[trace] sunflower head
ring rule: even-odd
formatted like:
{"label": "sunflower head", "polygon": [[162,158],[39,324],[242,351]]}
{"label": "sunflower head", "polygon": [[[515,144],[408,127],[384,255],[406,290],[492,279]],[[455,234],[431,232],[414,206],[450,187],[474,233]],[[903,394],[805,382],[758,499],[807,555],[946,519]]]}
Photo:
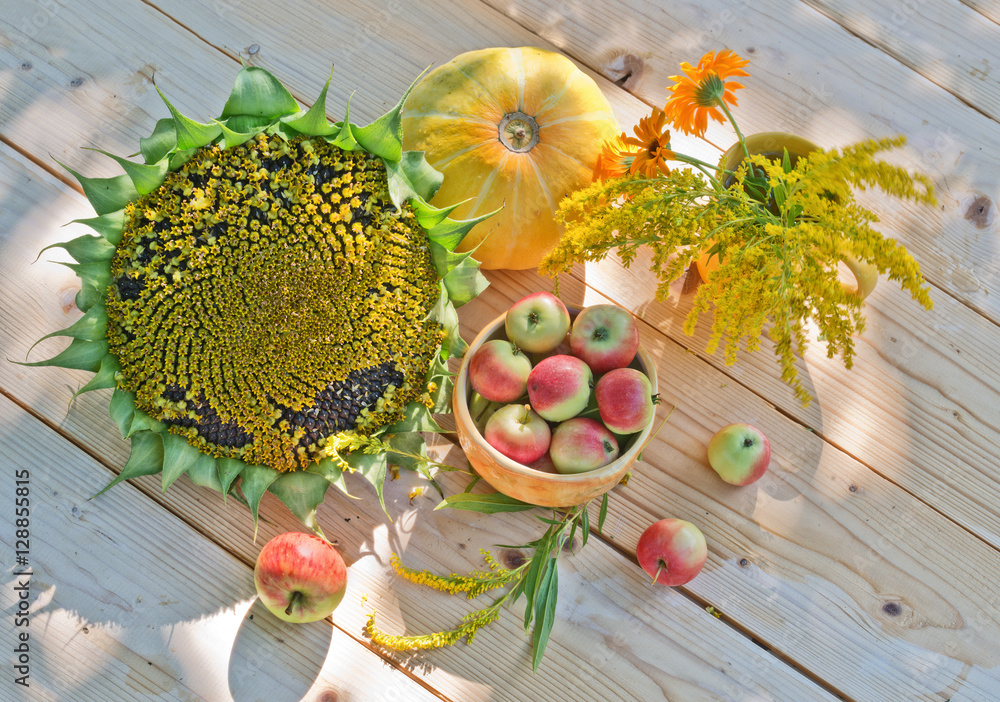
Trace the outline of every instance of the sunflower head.
{"label": "sunflower head", "polygon": [[399,105],[367,127],[325,119],[326,85],[315,105],[304,112],[280,82],[261,68],[242,69],[221,117],[204,124],[183,116],[163,97],[171,114],[140,145],[143,164],[113,156],[126,174],[109,180],[77,177],[98,214],[85,222],[100,234],[61,244],[75,258],[82,285],[76,303],[85,316],[71,328],[50,334],[74,337],[70,347],[54,358],[34,364],[82,368],[97,374],[82,390],[113,388],[110,414],[132,446],[132,455],[116,481],[162,471],[164,490],[183,473],[228,495],[237,487],[254,514],[265,490],[275,494],[316,530],[315,511],[331,483],[345,489],[343,471],[358,471],[374,484],[380,499],[388,461],[411,468],[426,468],[421,431],[440,431],[432,413],[448,411],[451,386],[446,360],[464,353],[454,310],[487,286],[474,259],[453,250],[477,220],[455,221],[427,203],[442,181],[419,153],[402,152]]}
{"label": "sunflower head", "polygon": [[695,67],[684,61],[680,65],[685,74],[671,77],[675,84],[667,87],[671,94],[664,109],[668,119],[675,128],[687,134],[703,136],[707,128],[708,117],[722,124],[725,120],[719,109],[726,110],[726,103],[735,106],[737,102],[734,91],[743,87],[739,82],[727,80],[732,77],[746,77],[751,75],[742,69],[750,62],[727,49],[719,52],[707,52]]}

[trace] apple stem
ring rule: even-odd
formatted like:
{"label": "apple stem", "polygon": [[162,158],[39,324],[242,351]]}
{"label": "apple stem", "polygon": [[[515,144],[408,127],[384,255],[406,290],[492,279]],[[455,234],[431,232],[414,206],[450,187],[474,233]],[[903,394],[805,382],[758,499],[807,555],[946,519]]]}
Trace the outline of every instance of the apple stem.
{"label": "apple stem", "polygon": [[521,418],[520,423],[523,425],[528,423],[530,414],[531,408],[530,404],[524,404],[524,413]]}
{"label": "apple stem", "polygon": [[662,559],[658,559],[658,567],[653,577],[651,584],[655,584],[657,581],[660,574],[666,570],[668,570],[668,564]]}
{"label": "apple stem", "polygon": [[294,608],[304,596],[302,592],[295,590],[291,595],[289,603],[285,611],[285,614],[290,616]]}

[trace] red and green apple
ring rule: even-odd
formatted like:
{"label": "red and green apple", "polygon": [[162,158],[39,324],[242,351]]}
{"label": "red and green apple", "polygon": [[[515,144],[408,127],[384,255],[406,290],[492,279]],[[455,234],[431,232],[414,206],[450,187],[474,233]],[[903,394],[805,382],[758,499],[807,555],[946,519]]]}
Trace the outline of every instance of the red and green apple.
{"label": "red and green apple", "polygon": [[344,561],[332,544],[316,535],[299,532],[287,532],[274,537],[265,544],[258,555],[254,570],[254,582],[260,601],[278,618],[295,624],[320,620],[330,615],[342,600],[346,590],[347,571]]}

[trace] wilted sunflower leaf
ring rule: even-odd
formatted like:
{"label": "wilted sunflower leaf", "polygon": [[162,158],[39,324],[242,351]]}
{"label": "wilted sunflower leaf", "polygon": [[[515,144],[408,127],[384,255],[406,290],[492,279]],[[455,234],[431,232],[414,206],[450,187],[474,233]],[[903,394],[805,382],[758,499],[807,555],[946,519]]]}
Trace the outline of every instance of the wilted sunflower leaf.
{"label": "wilted sunflower leaf", "polygon": [[[204,146],[212,142],[221,133],[221,129],[217,122],[199,123],[181,114],[169,101],[157,85],[155,86],[161,98],[172,114],[175,126],[177,141],[176,150],[183,151]],[[170,162],[170,169],[174,170],[174,163]]]}
{"label": "wilted sunflower leaf", "polygon": [[337,487],[343,494],[354,499],[358,499],[349,492],[344,477],[342,468],[333,458],[327,457],[305,469],[309,472],[315,473],[322,476],[331,484]]}
{"label": "wilted sunflower leaf", "polygon": [[366,480],[372,484],[376,491],[381,506],[388,516],[384,500],[384,486],[387,470],[387,458],[385,453],[366,454],[361,452],[353,452],[344,458],[356,472],[361,473]]}
{"label": "wilted sunflower leaf", "polygon": [[177,134],[174,120],[169,117],[158,120],[150,137],[140,138],[140,151],[146,164],[155,164],[162,160],[177,147]]}
{"label": "wilted sunflower leaf", "polygon": [[168,171],[168,160],[163,158],[152,164],[138,164],[100,149],[90,149],[108,157],[117,162],[123,169],[131,180],[138,194],[143,195],[151,192],[161,185]]}
{"label": "wilted sunflower leaf", "polygon": [[108,319],[105,306],[99,303],[87,310],[84,315],[68,328],[50,333],[42,337],[29,348],[29,353],[39,343],[47,339],[59,336],[91,341],[101,341],[105,340]]}
{"label": "wilted sunflower leaf", "polygon": [[110,400],[109,409],[110,418],[117,424],[122,439],[126,439],[128,435],[128,431],[131,426],[135,411],[134,395],[125,391],[117,387],[113,392]]}
{"label": "wilted sunflower leaf", "polygon": [[283,85],[268,71],[258,67],[250,66],[241,69],[236,78],[233,90],[224,107],[221,117],[225,118],[237,115],[246,115],[265,118],[272,122],[276,117],[299,112],[299,104]]}
{"label": "wilted sunflower leaf", "polygon": [[228,495],[235,480],[247,465],[238,459],[220,458],[216,461],[219,481],[223,489],[223,496]]}
{"label": "wilted sunflower leaf", "polygon": [[419,224],[426,230],[430,230],[435,227],[444,222],[454,210],[469,201],[464,201],[448,206],[441,208],[436,207],[422,200],[416,200],[410,203]]}
{"label": "wilted sunflower leaf", "polygon": [[314,531],[320,532],[316,516],[318,506],[322,503],[330,483],[322,476],[306,471],[295,471],[282,474],[273,482],[269,485],[268,490],[277,496],[301,522]]}
{"label": "wilted sunflower leaf", "polygon": [[152,432],[142,432],[131,437],[131,452],[128,460],[120,473],[99,492],[92,497],[96,497],[120,482],[134,478],[149,475],[153,475],[161,471],[163,466],[163,446],[160,434]]}
{"label": "wilted sunflower leaf", "polygon": [[120,370],[120,366],[116,357],[111,354],[107,354],[102,360],[99,368],[94,377],[72,395],[74,398],[83,393],[97,390],[113,388],[116,386],[116,375]]}
{"label": "wilted sunflower leaf", "polygon": [[216,120],[216,122],[220,127],[223,139],[221,146],[222,149],[231,148],[244,143],[260,132],[260,129],[252,129],[246,132],[238,132],[231,129],[223,122]]}
{"label": "wilted sunflower leaf", "polygon": [[426,406],[415,402],[407,406],[404,418],[386,428],[386,433],[425,432],[440,433],[444,431],[434,419],[430,411]]}
{"label": "wilted sunflower leaf", "polygon": [[115,253],[115,245],[102,236],[83,235],[67,242],[57,242],[42,249],[39,253],[39,258],[45,251],[55,248],[62,248],[79,263],[109,262]]}
{"label": "wilted sunflower leaf", "polygon": [[354,135],[358,143],[367,151],[381,158],[387,163],[398,161],[402,158],[402,128],[401,111],[403,103],[417,81],[414,81],[394,108],[368,125],[354,131]]}
{"label": "wilted sunflower leaf", "polygon": [[57,261],[56,263],[72,270],[81,279],[81,289],[88,287],[94,288],[99,291],[104,291],[110,283],[111,277],[109,267],[106,262],[72,263]]}
{"label": "wilted sunflower leaf", "polygon": [[477,224],[491,217],[501,210],[499,209],[475,218],[463,220],[456,220],[446,219],[428,230],[428,238],[440,244],[450,251],[454,251],[472,228]]}
{"label": "wilted sunflower leaf", "polygon": [[281,120],[300,133],[315,136],[328,136],[337,133],[336,127],[329,122],[326,116],[326,100],[329,87],[333,74],[331,69],[331,73],[316,101],[308,111],[292,116],[286,116]]}
{"label": "wilted sunflower leaf", "polygon": [[336,136],[326,137],[331,144],[346,151],[356,151],[362,148],[355,138],[354,131],[355,126],[350,121],[350,96],[346,102],[345,112],[345,116],[343,121],[333,125]]}
{"label": "wilted sunflower leaf", "polygon": [[118,211],[108,213],[92,218],[84,218],[72,220],[71,223],[76,223],[83,224],[90,227],[110,243],[117,246],[121,239],[124,231],[125,223],[125,219],[124,210],[116,210]]}
{"label": "wilted sunflower leaf", "polygon": [[223,490],[219,477],[215,458],[207,454],[199,453],[198,457],[188,469],[187,474],[192,483],[196,485],[214,490],[221,493]]}
{"label": "wilted sunflower leaf", "polygon": [[164,431],[166,427],[164,423],[152,417],[141,409],[136,407],[132,417],[131,423],[126,438],[130,437],[139,432],[148,431],[157,432]]}
{"label": "wilted sunflower leaf", "polygon": [[393,450],[388,453],[387,458],[388,462],[407,470],[417,471],[426,466],[427,452],[427,447],[422,435],[418,432],[403,432],[393,434],[388,438],[387,442]]}
{"label": "wilted sunflower leaf", "polygon": [[79,182],[86,196],[98,215],[108,214],[122,209],[130,202],[138,197],[138,193],[132,180],[128,175],[121,175],[108,178],[88,178],[81,175],[61,162],[56,161]]}
{"label": "wilted sunflower leaf", "polygon": [[102,357],[108,353],[108,341],[91,341],[83,339],[74,338],[70,345],[56,356],[46,360],[34,362],[14,362],[20,365],[32,367],[57,366],[65,368],[97,372],[100,367]]}
{"label": "wilted sunflower leaf", "polygon": [[458,325],[458,316],[454,305],[451,301],[445,283],[440,281],[441,295],[437,303],[428,315],[428,319],[436,321],[447,331],[446,337],[442,343],[441,352],[442,359],[462,357],[469,345],[461,337]]}
{"label": "wilted sunflower leaf", "polygon": [[258,514],[260,501],[270,485],[277,480],[281,473],[276,470],[261,465],[247,465],[241,473],[240,489],[248,504],[254,521],[255,529],[258,522]]}
{"label": "wilted sunflower leaf", "polygon": [[[163,435],[163,454],[162,491],[166,492],[172,483],[192,467],[202,454],[182,436],[166,431]],[[206,455],[206,458],[212,458]]]}
{"label": "wilted sunflower leaf", "polygon": [[[447,251],[432,241],[430,247],[437,267],[449,294],[450,299],[455,307],[459,307],[472,300],[489,286],[489,282],[480,270],[479,263],[473,257],[473,252],[455,253]],[[440,273],[443,267],[446,272]],[[440,259],[440,268],[438,263]]]}
{"label": "wilted sunflower leaf", "polygon": [[421,199],[428,200],[437,192],[443,181],[443,174],[435,169],[427,162],[423,152],[408,151],[403,153],[399,161],[386,161],[389,194],[398,212],[406,202],[412,199]]}

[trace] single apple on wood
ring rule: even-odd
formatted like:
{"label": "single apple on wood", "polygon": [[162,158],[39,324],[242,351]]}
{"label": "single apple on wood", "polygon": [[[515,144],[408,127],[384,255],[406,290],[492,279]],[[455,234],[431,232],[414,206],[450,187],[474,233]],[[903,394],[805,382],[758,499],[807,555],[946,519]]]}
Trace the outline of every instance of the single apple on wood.
{"label": "single apple on wood", "polygon": [[570,315],[564,303],[552,293],[541,291],[529,295],[515,302],[505,315],[505,329],[507,338],[523,351],[531,353],[545,353],[552,350],[564,340],[571,327]]}
{"label": "single apple on wood", "polygon": [[254,583],[261,602],[280,619],[294,623],[318,621],[330,615],[342,600],[346,590],[347,571],[344,561],[333,545],[316,535],[299,532],[288,532],[276,536],[266,543],[259,553],[254,570]]}
{"label": "single apple on wood", "polygon": [[505,403],[515,402],[525,394],[527,382],[532,366],[527,356],[519,350],[515,344],[501,339],[494,339],[485,343],[476,350],[469,362],[468,373],[469,382],[474,390],[489,401]]}
{"label": "single apple on wood", "polygon": [[711,466],[725,482],[739,486],[744,486],[754,482],[763,476],[770,462],[771,452],[769,439],[759,430],[749,424],[741,423],[733,423],[722,428],[713,436],[708,445],[708,459]]}
{"label": "single apple on wood", "polygon": [[636,557],[643,570],[653,578],[653,582],[669,586],[683,585],[690,581],[702,570],[707,558],[707,545],[703,534],[697,526],[685,520],[672,518],[659,520],[646,528],[639,538],[636,549]]}
{"label": "single apple on wood", "polygon": [[632,314],[620,306],[609,304],[601,304],[585,307],[574,320],[570,333],[570,344],[573,355],[582,359],[589,365],[595,375],[600,375],[614,369],[628,366],[635,356],[639,346],[639,335],[638,326]]}
{"label": "single apple on wood", "polygon": [[600,417],[606,427],[619,435],[631,434],[643,430],[654,418],[656,400],[648,377],[642,371],[632,368],[618,368],[608,372],[599,379],[595,387],[595,394]]}
{"label": "single apple on wood", "polygon": [[487,443],[503,455],[523,465],[529,464],[541,458],[549,448],[551,432],[545,420],[532,410],[530,406],[511,404],[497,409],[486,422],[483,436]]}
{"label": "single apple on wood", "polygon": [[615,436],[602,424],[593,418],[575,417],[560,423],[553,431],[549,452],[551,458],[557,472],[564,474],[582,473],[599,468],[616,459],[619,454],[619,447]]}
{"label": "single apple on wood", "polygon": [[579,358],[567,355],[556,355],[543,359],[532,370],[528,378],[527,388],[530,405],[543,419],[554,422],[560,422],[574,417],[586,408],[590,398],[593,381],[593,374],[586,362]]}

